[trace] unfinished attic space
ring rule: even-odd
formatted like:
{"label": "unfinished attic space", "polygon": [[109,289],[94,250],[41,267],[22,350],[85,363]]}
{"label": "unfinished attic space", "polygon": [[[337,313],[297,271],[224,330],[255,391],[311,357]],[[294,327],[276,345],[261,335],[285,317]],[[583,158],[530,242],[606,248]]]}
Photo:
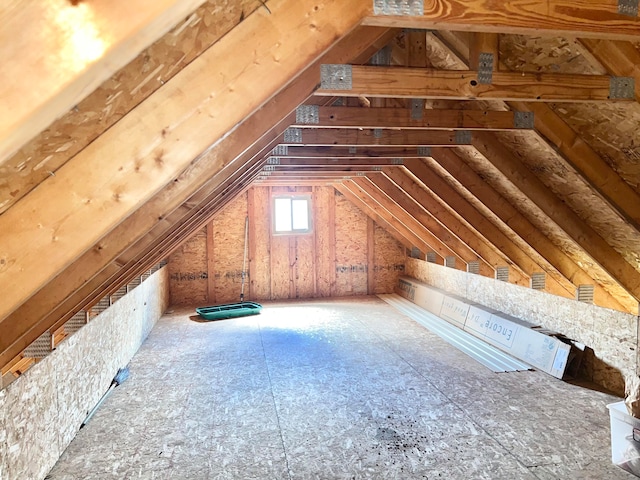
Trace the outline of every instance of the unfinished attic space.
{"label": "unfinished attic space", "polygon": [[619,479],[640,477],[639,294],[640,290],[640,28],[637,0],[130,0],[121,3],[104,0],[10,0],[0,10],[0,480],[151,479],[525,479]]}

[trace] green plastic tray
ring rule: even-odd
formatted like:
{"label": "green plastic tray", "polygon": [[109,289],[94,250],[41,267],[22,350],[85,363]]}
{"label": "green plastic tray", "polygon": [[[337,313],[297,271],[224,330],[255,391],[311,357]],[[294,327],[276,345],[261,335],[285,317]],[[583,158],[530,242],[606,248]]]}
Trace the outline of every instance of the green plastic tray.
{"label": "green plastic tray", "polygon": [[263,306],[254,302],[240,302],[238,303],[222,304],[220,305],[196,308],[196,312],[202,317],[207,320],[213,320],[226,319],[258,314],[259,314]]}

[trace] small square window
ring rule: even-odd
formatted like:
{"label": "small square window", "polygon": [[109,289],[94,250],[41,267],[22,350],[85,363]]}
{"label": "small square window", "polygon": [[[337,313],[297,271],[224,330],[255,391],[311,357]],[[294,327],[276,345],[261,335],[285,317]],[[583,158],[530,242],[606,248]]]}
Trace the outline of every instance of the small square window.
{"label": "small square window", "polygon": [[311,230],[310,205],[310,196],[296,195],[294,196],[277,196],[273,198],[273,214],[274,220],[273,225],[275,234],[292,234],[309,233]]}

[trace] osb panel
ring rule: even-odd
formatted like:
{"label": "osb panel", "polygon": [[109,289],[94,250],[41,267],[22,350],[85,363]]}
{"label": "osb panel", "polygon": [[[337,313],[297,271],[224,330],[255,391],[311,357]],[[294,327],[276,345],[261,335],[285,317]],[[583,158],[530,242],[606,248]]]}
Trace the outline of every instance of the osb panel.
{"label": "osb panel", "polygon": [[310,298],[314,297],[314,273],[315,256],[313,235],[301,235],[293,237],[295,244],[294,275],[296,298]]}
{"label": "osb panel", "polygon": [[335,228],[335,222],[330,213],[332,206],[335,207],[335,191],[333,187],[317,187],[315,190],[314,203],[314,227],[316,247],[315,257],[317,263],[316,267],[317,283],[317,296],[324,297],[330,297],[334,287],[335,269],[336,265],[335,260],[331,255],[332,249],[336,246],[330,244],[330,231]]}
{"label": "osb panel", "polygon": [[640,269],[640,252],[636,249],[640,242],[640,233],[633,228],[615,212],[608,205],[592,188],[588,186],[574,170],[538,136],[525,132],[517,133],[496,133],[496,137],[540,180],[557,196],[616,250],[635,268]]}
{"label": "osb panel", "polygon": [[291,295],[291,270],[293,266],[290,262],[289,254],[290,246],[290,241],[296,241],[290,236],[285,236],[279,235],[277,236],[272,236],[271,243],[271,299],[288,299]]}
{"label": "osb panel", "polygon": [[[593,353],[585,366],[585,372],[589,380],[620,394],[624,388],[624,377],[635,374],[636,368],[637,320],[636,316],[584,303],[547,294],[542,292],[447,268],[410,258],[407,261],[407,275],[434,286],[463,296],[470,300],[566,335],[592,349]],[[455,293],[450,289],[450,285],[457,285]]]}
{"label": "osb panel", "polygon": [[207,303],[207,281],[208,276],[206,250],[207,246],[206,237],[206,229],[202,229],[173,253],[169,258],[168,263],[170,279],[171,304],[202,305]]}
{"label": "osb panel", "polygon": [[253,234],[252,238],[248,241],[253,242],[253,246],[255,253],[255,257],[251,259],[251,267],[250,290],[252,299],[266,299],[270,298],[270,267],[269,263],[270,249],[270,233],[271,229],[270,216],[270,200],[268,187],[253,187],[254,203],[254,208],[253,212],[249,212],[251,225],[250,230]]}
{"label": "osb panel", "polygon": [[76,434],[82,421],[107,389],[118,368],[125,367],[166,307],[168,299],[168,276],[166,267],[155,273],[140,286],[59,345],[54,352],[39,362],[0,393],[0,408],[6,409],[2,418],[5,428],[0,431],[0,437],[6,434],[6,455],[0,456],[0,471],[6,479],[40,479],[44,477]]}
{"label": "osb panel", "polygon": [[507,34],[500,34],[499,39],[499,51],[500,59],[509,70],[521,72],[533,72],[600,75],[606,73],[605,69],[598,63],[594,64],[594,59],[577,40],[557,37],[535,37]]}
{"label": "osb panel", "polygon": [[618,103],[580,104],[550,104],[551,108],[587,142],[627,183],[640,193],[640,133],[637,127],[640,121],[640,105],[636,102],[622,102]]}
{"label": "osb panel", "polygon": [[473,149],[463,148],[457,148],[458,154],[485,180],[499,193],[503,196],[543,234],[576,263],[580,265],[592,278],[628,308],[633,309],[637,302],[633,302],[627,292],[619,286],[616,282],[561,230],[536,206],[520,191],[504,178],[502,174],[493,167],[489,165],[487,160],[480,154]]}
{"label": "osb panel", "polygon": [[7,431],[8,431],[6,398],[6,392],[2,388],[3,385],[0,385],[0,479],[9,479],[8,468],[8,462],[2,459],[8,459]]}
{"label": "osb panel", "polygon": [[404,247],[381,227],[375,223],[374,230],[374,266],[369,265],[368,268],[374,268],[374,294],[393,293],[394,289],[398,282],[398,277],[404,274],[405,256],[406,258]]}
{"label": "osb panel", "polygon": [[[233,202],[229,202],[213,219],[214,237],[213,242],[214,246],[213,253],[215,272],[208,272],[215,276],[215,303],[226,303],[239,301],[242,283],[243,262],[245,247],[245,222],[247,215],[247,193],[237,197]],[[245,279],[245,292],[251,279],[247,275]],[[248,266],[244,266],[246,272],[248,275]]]}
{"label": "osb panel", "polygon": [[335,195],[336,207],[336,295],[340,295],[367,294],[367,216],[341,195]]}
{"label": "osb panel", "polygon": [[259,0],[219,1],[209,0],[191,15],[103,84],[76,107],[58,120],[18,152],[0,168],[0,213],[48,177],[82,149],[159,88],[249,14],[261,5]]}

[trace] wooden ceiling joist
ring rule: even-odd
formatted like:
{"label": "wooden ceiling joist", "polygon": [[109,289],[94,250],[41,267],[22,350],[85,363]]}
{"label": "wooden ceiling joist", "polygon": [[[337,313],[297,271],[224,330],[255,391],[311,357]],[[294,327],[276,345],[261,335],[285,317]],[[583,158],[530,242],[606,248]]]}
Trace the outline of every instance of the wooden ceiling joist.
{"label": "wooden ceiling joist", "polygon": [[[170,81],[60,169],[57,174],[41,184],[12,208],[0,216],[0,231],[12,233],[0,237],[0,285],[4,292],[0,305],[0,318],[5,317],[96,243],[106,234],[180,174],[195,157],[217,142],[245,118],[250,115],[341,37],[353,29],[366,10],[359,1],[345,12],[340,2],[326,2],[322,10],[312,1],[280,0],[270,2],[269,10],[259,9],[184,69]],[[260,31],[260,43],[251,46],[250,54],[240,54],[247,46],[246,37]],[[267,62],[254,62],[255,57],[277,59]],[[255,78],[263,78],[257,88]],[[44,265],[39,258],[48,258]],[[35,259],[32,252],[39,252]]]}
{"label": "wooden ceiling joist", "polygon": [[390,159],[397,158],[419,158],[425,156],[424,150],[414,147],[388,146],[380,146],[378,145],[369,147],[365,146],[307,146],[287,145],[286,148],[287,153],[278,153],[272,152],[272,157],[277,159],[294,158],[304,158],[313,159],[317,158],[328,159],[340,159],[344,158],[353,159],[378,158]]}
{"label": "wooden ceiling joist", "polygon": [[[470,100],[475,99],[492,100],[542,102],[565,102],[634,101],[634,94],[625,95],[614,93],[615,80],[611,76],[505,72],[493,71],[491,83],[483,82],[477,71],[461,71],[395,67],[345,65],[329,66],[325,68],[333,68],[339,72],[346,71],[343,75],[348,81],[336,82],[331,79],[337,74],[328,74],[325,83],[315,94],[321,96],[368,97],[415,98],[459,100]],[[632,81],[626,78],[627,83],[631,85]]]}
{"label": "wooden ceiling joist", "polygon": [[637,40],[640,36],[640,19],[620,12],[618,0],[608,0],[577,2],[573,0],[547,0],[539,2],[523,2],[519,0],[507,0],[489,3],[485,0],[440,0],[430,2],[416,2],[411,5],[409,15],[399,13],[398,2],[381,2],[387,8],[373,9],[363,21],[364,25],[433,30],[446,30],[558,36],[628,40]]}
{"label": "wooden ceiling joist", "polygon": [[0,116],[0,164],[58,117],[64,114],[115,72],[132,60],[136,55],[196,9],[205,0],[160,0],[150,3],[143,0],[131,0],[114,9],[110,0],[97,0],[90,3],[52,0],[43,4],[26,0],[13,0],[1,8],[2,40],[0,44],[0,60],[3,65],[0,86],[0,96],[3,100],[3,110],[12,114]]}
{"label": "wooden ceiling joist", "polygon": [[[518,115],[508,111],[424,109],[422,104],[417,104],[416,108],[388,108],[342,107],[327,106],[319,107],[310,110],[308,105],[300,107],[298,117],[293,127],[306,128],[356,128],[365,129],[384,128],[421,129],[510,130],[534,127],[519,122]],[[304,117],[303,112],[312,112],[313,118]]]}
{"label": "wooden ceiling joist", "polygon": [[286,132],[279,141],[280,144],[290,146],[302,145],[320,147],[334,146],[359,147],[371,147],[379,145],[390,146],[414,147],[423,146],[456,146],[470,143],[470,136],[473,132],[461,132],[457,134],[450,131],[426,130],[402,130],[380,129],[359,130],[355,129],[325,129],[289,129],[290,135]]}

